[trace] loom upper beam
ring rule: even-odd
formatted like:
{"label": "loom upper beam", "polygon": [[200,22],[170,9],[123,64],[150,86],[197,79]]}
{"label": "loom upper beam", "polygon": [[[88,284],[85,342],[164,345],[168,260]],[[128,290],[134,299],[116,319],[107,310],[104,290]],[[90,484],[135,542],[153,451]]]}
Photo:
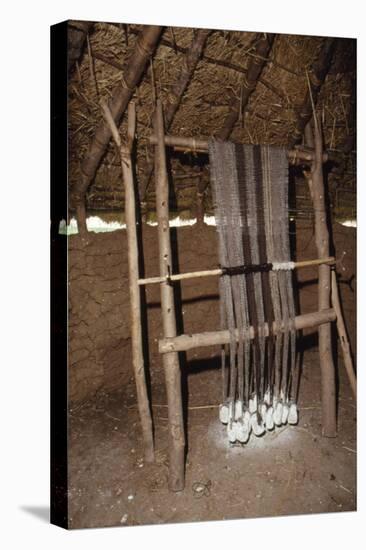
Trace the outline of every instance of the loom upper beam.
{"label": "loom upper beam", "polygon": [[[170,146],[176,149],[185,151],[190,150],[195,152],[208,153],[208,138],[201,139],[197,139],[193,137],[175,136],[165,135],[164,141],[166,146]],[[315,157],[315,152],[310,149],[299,148],[295,148],[288,151],[288,158],[291,163],[296,163],[296,161],[311,163]],[[153,134],[149,139],[151,145],[157,145],[156,137]],[[323,162],[327,162],[329,159],[329,155],[326,151],[323,155]]]}
{"label": "loom upper beam", "polygon": [[[159,352],[163,354],[175,352],[185,351],[199,347],[205,347],[215,345],[230,344],[230,332],[227,330],[207,332],[192,334],[185,334],[172,338],[164,338],[159,340]],[[332,307],[321,311],[305,314],[295,317],[294,321],[296,330],[301,330],[307,328],[313,328],[330,322],[336,320],[336,312]],[[284,329],[283,324],[278,328],[277,324],[273,322],[273,332],[276,334]],[[269,336],[268,323],[264,323],[264,335]],[[250,326],[249,333],[250,338],[253,339],[255,334],[254,328]],[[237,328],[234,332],[236,341],[240,340]]]}

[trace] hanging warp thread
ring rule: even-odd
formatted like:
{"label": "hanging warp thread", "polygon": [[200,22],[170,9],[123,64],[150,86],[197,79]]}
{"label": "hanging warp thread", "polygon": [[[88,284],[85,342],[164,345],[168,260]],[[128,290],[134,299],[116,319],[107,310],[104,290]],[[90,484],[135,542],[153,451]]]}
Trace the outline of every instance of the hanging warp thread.
{"label": "hanging warp thread", "polygon": [[[220,278],[220,308],[221,328],[230,332],[229,357],[226,348],[222,349],[222,374],[223,402],[220,408],[220,419],[227,427],[229,442],[247,443],[252,432],[258,437],[268,430],[287,423],[296,424],[299,418],[296,403],[298,378],[296,355],[295,309],[292,282],[292,271],[294,264],[290,260],[288,221],[288,163],[286,150],[278,147],[242,145],[211,140],[209,146],[212,188],[214,196],[216,222],[219,240],[219,256],[223,274]],[[283,329],[273,334],[273,323]],[[250,338],[250,326],[254,329],[254,339]]]}

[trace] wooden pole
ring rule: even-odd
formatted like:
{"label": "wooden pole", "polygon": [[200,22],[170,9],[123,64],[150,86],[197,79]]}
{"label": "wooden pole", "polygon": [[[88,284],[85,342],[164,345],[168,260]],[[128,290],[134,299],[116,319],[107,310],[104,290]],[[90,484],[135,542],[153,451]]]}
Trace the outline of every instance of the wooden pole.
{"label": "wooden pole", "polygon": [[[164,135],[164,141],[166,146],[170,146],[177,150],[198,152],[199,153],[208,153],[208,144],[209,138],[205,137],[200,138],[180,136]],[[298,162],[311,163],[314,159],[315,155],[315,151],[310,148],[303,148],[297,147],[288,151],[288,158],[290,162],[295,164]],[[149,139],[150,144],[155,145],[156,143],[156,135],[151,135]],[[328,153],[323,153],[323,162],[327,161],[329,157]]]}
{"label": "wooden pole", "polygon": [[[322,430],[323,435],[327,437],[333,437],[337,436],[336,411],[336,394],[335,371],[332,354],[331,325],[327,323],[319,326],[319,351],[321,374]],[[309,186],[312,196],[314,210],[315,240],[317,251],[319,257],[329,256],[329,238],[325,202],[325,193],[323,177],[323,149],[320,123],[314,114],[315,159],[312,164],[309,179]],[[321,264],[319,268],[318,289],[318,297],[319,311],[330,308],[330,292],[331,286],[329,265]]]}
{"label": "wooden pole", "polygon": [[[118,125],[136,88],[140,81],[152,54],[156,48],[163,29],[161,26],[144,26],[138,37],[133,51],[125,67],[124,73],[120,81],[112,91],[108,106],[114,121]],[[111,137],[111,131],[109,125],[102,121],[96,129],[87,153],[81,165],[81,176],[73,188],[72,197],[75,205],[79,232],[83,238],[87,236],[85,201],[85,195],[88,188],[95,175],[96,171],[105,152]]]}
{"label": "wooden pole", "polygon": [[154,449],[152,419],[148,396],[144,364],[142,339],[140,289],[138,282],[139,277],[138,256],[138,244],[136,226],[135,194],[131,153],[135,132],[136,115],[134,102],[128,105],[128,137],[127,144],[123,144],[111,113],[106,103],[101,102],[103,113],[114,140],[120,152],[121,164],[125,193],[125,215],[127,236],[130,304],[132,358],[137,394],[138,409],[142,428],[146,462],[154,462]]}
{"label": "wooden pole", "polygon": [[72,71],[76,62],[78,62],[81,57],[86,39],[88,35],[91,31],[94,25],[94,23],[86,21],[69,21],[68,26],[68,69],[69,75]]}
{"label": "wooden pole", "polygon": [[[168,275],[164,277],[153,277],[141,279],[137,280],[139,285],[156,284],[161,283],[165,281],[177,281],[196,278],[200,278],[212,276],[219,276],[223,274],[221,267],[216,269],[199,271],[195,272],[190,272],[178,274]],[[302,268],[324,264],[331,265],[335,264],[335,257],[322,258],[324,259],[307,260],[296,262],[294,262],[294,269]]]}
{"label": "wooden pole", "polygon": [[[221,345],[230,343],[230,333],[227,329],[222,331],[216,331],[184,335],[172,338],[164,338],[159,341],[159,352],[163,354],[169,354],[172,352],[185,351],[199,347],[204,347],[216,345]],[[295,317],[295,329],[300,330],[307,328],[316,327],[335,320],[337,315],[333,309],[329,309],[302,315]],[[283,323],[279,328],[275,322],[273,325],[273,332],[276,333],[284,329]],[[254,328],[250,326],[249,333],[249,337],[253,340],[255,333]],[[264,335],[268,337],[268,323],[264,324]],[[237,328],[234,333],[237,342],[240,337]]]}
{"label": "wooden pole", "polygon": [[295,124],[294,130],[290,139],[290,145],[291,147],[301,139],[304,133],[304,129],[311,118],[313,113],[313,108],[317,101],[318,96],[329,70],[333,54],[336,44],[336,39],[332,37],[324,38],[324,42],[318,56],[310,69],[309,76],[309,87],[302,104],[297,110],[297,118]]}
{"label": "wooden pole", "polygon": [[[246,74],[241,80],[240,97],[234,96],[229,103],[229,110],[220,129],[214,134],[217,139],[222,140],[227,140],[231,134],[236,124],[245,113],[251,95],[254,91],[261,74],[265,66],[276,35],[269,33],[259,33],[255,35],[253,42],[253,55],[249,58]],[[200,193],[204,193],[209,181],[203,183]]]}
{"label": "wooden pole", "polygon": [[336,273],[333,269],[331,274],[332,280],[332,291],[331,295],[332,299],[332,305],[336,313],[336,322],[338,334],[340,340],[342,351],[344,364],[355,399],[357,396],[357,385],[355,372],[354,370],[348,337],[343,317],[342,312],[337,281]]}
{"label": "wooden pole", "polygon": [[256,86],[261,73],[265,65],[275,37],[275,34],[265,33],[264,34],[255,36],[256,44],[254,54],[249,61],[246,76],[243,83],[242,93],[240,99],[235,98],[231,101],[230,110],[226,117],[222,126],[214,135],[219,139],[224,140],[228,139],[235,125],[239,118],[240,112],[244,113],[250,97]]}
{"label": "wooden pole", "polygon": [[[161,302],[161,307],[164,337],[176,337],[176,323],[173,287],[169,284],[165,278],[172,270],[172,258],[169,227],[169,191],[166,167],[166,159],[164,139],[164,128],[162,104],[158,99],[154,120],[154,129],[156,134],[157,142],[155,149],[156,208],[158,221],[159,259],[160,275],[165,280],[160,284]],[[173,491],[180,491],[184,489],[185,435],[184,431],[181,384],[181,376],[178,353],[171,353],[163,356],[168,408],[169,434],[169,489]]]}
{"label": "wooden pole", "polygon": [[[174,85],[170,88],[164,110],[165,127],[166,131],[170,128],[176,113],[181,103],[182,98],[192,78],[205,46],[208,36],[213,31],[206,29],[199,29],[195,34],[181,66],[182,67],[178,78]],[[146,194],[151,178],[153,170],[153,162],[148,161],[144,174],[143,179],[140,184],[140,196],[142,201],[145,201]]]}
{"label": "wooden pole", "polygon": [[139,279],[138,283],[139,285],[158,284],[164,282],[177,281],[195,278],[200,278],[212,276],[218,276],[222,274],[222,269],[218,268],[219,269],[208,270],[178,274],[171,275],[167,274],[166,276],[162,277],[161,276],[157,277],[152,277],[143,279]]}

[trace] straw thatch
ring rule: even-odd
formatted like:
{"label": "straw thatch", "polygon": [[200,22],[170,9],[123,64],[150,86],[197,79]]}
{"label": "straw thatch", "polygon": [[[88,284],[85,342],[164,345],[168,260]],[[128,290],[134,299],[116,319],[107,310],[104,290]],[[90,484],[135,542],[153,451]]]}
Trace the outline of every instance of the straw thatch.
{"label": "straw thatch", "polygon": [[[339,161],[332,169],[329,179],[335,197],[340,197],[336,189],[355,190],[355,41],[350,39],[328,39],[320,37],[275,34],[263,56],[257,48],[267,38],[262,33],[214,30],[203,37],[189,74],[189,52],[197,37],[197,28],[163,28],[155,53],[147,63],[141,80],[132,93],[132,100],[136,102],[137,118],[136,174],[140,190],[149,178],[152,150],[147,140],[152,130],[152,117],[156,97],[161,98],[166,110],[176,101],[176,107],[170,121],[169,134],[202,137],[218,135],[229,115],[235,111],[230,139],[246,143],[266,143],[291,146],[295,137],[301,136],[306,120],[301,118],[309,105],[309,87],[323,124],[325,147],[338,153]],[[120,86],[128,61],[132,56],[142,26],[96,23],[80,27],[80,22],[70,22],[69,38],[73,46],[73,58],[69,81],[69,182],[71,194],[82,178],[81,166],[87,157],[90,144],[102,119],[100,99],[109,100],[115,88]],[[123,189],[117,153],[111,139],[94,178],[87,191],[86,204],[89,209],[121,209],[123,205]],[[197,184],[203,190],[208,179],[207,157],[172,152],[169,158],[177,209],[195,209]],[[146,192],[147,209],[154,204],[154,185],[149,185]],[[247,91],[253,63],[260,66],[248,95]],[[327,47],[329,51],[323,65],[324,75],[315,70]],[[122,116],[120,129],[123,136],[126,131],[126,115]],[[210,209],[210,188],[206,192],[206,207]],[[176,91],[179,82],[183,82],[177,98]]]}

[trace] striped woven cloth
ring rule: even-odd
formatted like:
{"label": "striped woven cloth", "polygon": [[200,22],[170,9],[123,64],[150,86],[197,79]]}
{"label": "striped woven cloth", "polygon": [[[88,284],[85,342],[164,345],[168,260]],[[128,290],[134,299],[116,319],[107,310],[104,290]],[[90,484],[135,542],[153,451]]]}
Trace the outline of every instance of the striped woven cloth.
{"label": "striped woven cloth", "polygon": [[[220,280],[221,329],[229,329],[231,337],[229,349],[222,352],[223,393],[224,417],[227,409],[228,419],[235,423],[244,418],[246,413],[255,414],[255,431],[263,433],[268,415],[268,426],[272,425],[271,419],[278,420],[281,411],[281,423],[295,403],[297,382],[296,363],[296,335],[294,327],[295,310],[292,277],[292,272],[288,270],[265,270],[245,274],[223,275]],[[286,149],[278,147],[236,144],[211,140],[209,144],[210,168],[219,246],[219,257],[221,265],[229,268],[238,266],[286,263],[291,261],[290,254],[288,208],[288,162]],[[272,328],[274,322],[284,324],[284,331],[274,336]],[[254,329],[255,338],[251,340],[248,333],[251,325]],[[265,336],[264,325],[268,325],[269,335]],[[238,342],[234,334],[237,328],[239,336]],[[290,416],[294,420],[294,405]],[[230,441],[234,438],[233,433],[229,434]]]}

